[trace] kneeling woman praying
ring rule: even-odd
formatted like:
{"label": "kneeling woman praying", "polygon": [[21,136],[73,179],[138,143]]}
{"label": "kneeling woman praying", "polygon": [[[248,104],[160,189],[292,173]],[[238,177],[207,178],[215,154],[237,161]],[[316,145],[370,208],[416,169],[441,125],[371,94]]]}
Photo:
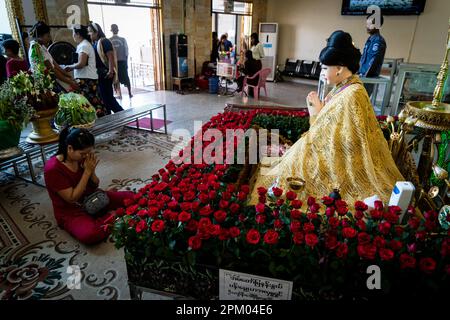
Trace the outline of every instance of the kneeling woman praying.
{"label": "kneeling woman praying", "polygon": [[[103,227],[111,215],[110,211],[122,206],[124,199],[133,197],[133,192],[116,192],[108,191],[104,192],[99,189],[99,179],[96,174],[96,169],[99,161],[94,152],[95,137],[88,130],[77,128],[66,128],[60,133],[59,148],[57,154],[48,160],[44,169],[44,174],[46,186],[53,205],[54,213],[58,225],[84,244],[94,244],[107,238],[108,233]],[[97,200],[96,194],[102,195],[98,199],[106,199],[102,207],[92,210],[92,203]]]}

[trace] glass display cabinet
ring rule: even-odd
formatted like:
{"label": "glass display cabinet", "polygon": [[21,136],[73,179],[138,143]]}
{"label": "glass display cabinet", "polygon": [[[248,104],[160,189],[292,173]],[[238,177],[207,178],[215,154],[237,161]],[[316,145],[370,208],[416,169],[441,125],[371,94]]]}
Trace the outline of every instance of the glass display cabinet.
{"label": "glass display cabinet", "polygon": [[[391,115],[398,115],[408,101],[429,101],[433,100],[433,94],[437,81],[437,77],[440,66],[438,65],[416,64],[400,64],[398,70],[398,74],[393,97],[392,104]],[[444,93],[442,102],[446,103],[450,103],[450,81],[446,81],[445,86]]]}

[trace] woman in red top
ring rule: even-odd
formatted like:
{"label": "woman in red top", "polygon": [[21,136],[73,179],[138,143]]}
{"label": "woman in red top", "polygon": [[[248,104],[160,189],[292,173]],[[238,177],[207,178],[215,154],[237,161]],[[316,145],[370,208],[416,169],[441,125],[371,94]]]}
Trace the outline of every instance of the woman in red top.
{"label": "woman in red top", "polygon": [[110,202],[102,214],[94,218],[85,211],[79,203],[83,203],[84,198],[98,189],[99,181],[95,171],[99,161],[93,152],[95,140],[93,135],[87,129],[65,128],[60,134],[59,148],[57,154],[46,162],[44,174],[47,189],[53,205],[55,217],[59,226],[64,229],[81,242],[85,244],[92,244],[103,240],[108,237],[108,232],[104,230],[105,221],[111,217],[110,211],[123,206],[123,199],[134,197],[132,192],[107,192]]}
{"label": "woman in red top", "polygon": [[21,71],[27,72],[29,68],[27,61],[19,57],[19,43],[12,39],[4,41],[3,45],[5,53],[8,58],[6,65],[6,70],[8,78],[12,77],[16,75]]}

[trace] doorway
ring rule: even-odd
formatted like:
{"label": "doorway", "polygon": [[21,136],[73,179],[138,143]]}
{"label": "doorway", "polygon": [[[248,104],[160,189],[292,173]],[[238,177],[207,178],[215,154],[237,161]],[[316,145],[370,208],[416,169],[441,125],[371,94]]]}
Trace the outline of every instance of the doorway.
{"label": "doorway", "polygon": [[158,0],[149,1],[146,3],[135,1],[130,1],[125,4],[115,4],[107,0],[100,1],[88,1],[88,7],[90,20],[97,23],[103,28],[105,34],[109,39],[112,35],[111,28],[111,24],[117,24],[119,28],[119,36],[125,38],[127,42],[129,50],[128,65],[128,72],[132,86],[135,91],[149,91],[162,90],[164,87],[164,79],[162,69],[162,36],[160,18],[160,8]]}

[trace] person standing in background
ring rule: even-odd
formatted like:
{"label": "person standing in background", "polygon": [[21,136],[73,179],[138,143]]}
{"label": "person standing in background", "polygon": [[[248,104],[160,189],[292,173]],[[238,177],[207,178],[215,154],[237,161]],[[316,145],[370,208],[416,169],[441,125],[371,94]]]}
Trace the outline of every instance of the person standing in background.
{"label": "person standing in background", "polygon": [[251,46],[250,50],[251,50],[253,54],[253,58],[257,61],[259,67],[258,71],[262,69],[262,62],[261,60],[265,57],[263,45],[259,42],[259,38],[257,33],[252,33],[251,36]]}
{"label": "person standing in background", "polygon": [[[129,94],[129,98],[133,97],[131,90],[131,85],[130,80],[128,74],[128,58],[129,52],[127,42],[125,38],[118,36],[119,29],[117,24],[111,24],[111,32],[113,33],[113,37],[109,38],[114,47],[117,55],[118,69],[118,74],[119,82],[127,87]],[[120,83],[119,85],[119,93],[120,91]],[[121,93],[120,96],[121,99]]]}
{"label": "person standing in background", "polygon": [[[370,35],[365,44],[364,50],[361,58],[360,63],[359,76],[364,77],[372,78],[377,77],[380,75],[384,59],[387,46],[385,40],[380,33],[380,29],[384,22],[384,19],[382,15],[380,15],[380,21],[376,21],[371,15],[367,17],[366,24],[367,33]],[[374,88],[374,84],[364,84],[369,96],[371,96]],[[379,22],[377,26],[377,22]]]}
{"label": "person standing in background", "polygon": [[8,78],[12,77],[16,75],[21,71],[28,72],[29,66],[27,62],[19,56],[19,51],[20,45],[15,39],[9,39],[3,42],[3,46],[5,53],[8,58],[6,65],[6,72]]}
{"label": "person standing in background", "polygon": [[93,43],[95,53],[99,87],[100,96],[107,110],[108,115],[112,112],[116,113],[124,110],[122,107],[117,101],[114,96],[113,89],[113,83],[117,82],[117,62],[113,45],[106,37],[102,29],[99,24],[91,22],[88,27],[88,33]]}
{"label": "person standing in background", "polygon": [[212,48],[210,57],[210,61],[213,63],[216,63],[219,57],[219,51],[218,53],[220,40],[218,38],[217,32],[212,32]]}

